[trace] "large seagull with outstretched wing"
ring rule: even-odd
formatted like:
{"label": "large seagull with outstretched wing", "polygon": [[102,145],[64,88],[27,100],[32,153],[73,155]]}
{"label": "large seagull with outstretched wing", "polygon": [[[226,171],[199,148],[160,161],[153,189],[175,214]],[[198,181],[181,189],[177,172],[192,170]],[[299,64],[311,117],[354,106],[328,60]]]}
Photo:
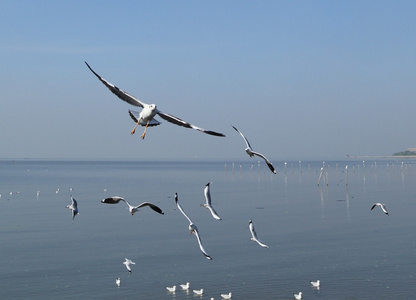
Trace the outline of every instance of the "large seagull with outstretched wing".
{"label": "large seagull with outstretched wing", "polygon": [[99,75],[85,62],[87,66],[96,77],[113,93],[122,100],[134,106],[142,107],[142,112],[135,112],[129,110],[129,114],[132,119],[137,123],[131,132],[133,135],[138,125],[145,126],[144,132],[141,137],[144,139],[146,134],[147,126],[156,126],[162,123],[153,118],[158,115],[165,120],[174,124],[188,128],[191,128],[202,132],[208,134],[221,137],[225,137],[224,134],[213,131],[203,129],[174,116],[160,111],[155,104],[147,104],[126,92],[120,89],[116,86],[104,79]]}

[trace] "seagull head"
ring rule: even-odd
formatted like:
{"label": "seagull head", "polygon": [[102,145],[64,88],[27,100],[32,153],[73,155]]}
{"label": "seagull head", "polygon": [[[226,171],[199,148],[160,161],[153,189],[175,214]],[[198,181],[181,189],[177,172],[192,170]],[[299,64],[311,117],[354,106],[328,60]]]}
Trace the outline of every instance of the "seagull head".
{"label": "seagull head", "polygon": [[251,150],[250,148],[246,148],[245,151],[250,157],[253,157],[254,155]]}
{"label": "seagull head", "polygon": [[195,228],[196,229],[194,224],[192,222],[189,226],[190,234],[191,235],[195,232]]}

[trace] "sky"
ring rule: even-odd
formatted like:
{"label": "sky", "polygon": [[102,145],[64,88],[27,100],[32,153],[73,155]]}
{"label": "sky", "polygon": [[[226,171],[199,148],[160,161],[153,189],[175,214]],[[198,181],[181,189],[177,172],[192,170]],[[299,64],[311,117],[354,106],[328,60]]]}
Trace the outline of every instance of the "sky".
{"label": "sky", "polygon": [[[264,154],[274,161],[343,158],[347,155],[379,156],[388,155],[416,146],[416,1],[126,1],[30,1],[2,0],[0,4],[0,104],[0,159],[133,159],[137,160],[194,159],[248,159],[243,139],[231,128],[232,124],[245,134],[254,149]],[[224,133],[226,138],[215,137],[174,125],[158,118],[163,124],[148,129],[145,140],[140,140],[141,127],[133,137],[130,132],[135,123],[128,116],[128,109],[139,110],[117,98],[87,69],[84,60],[105,79],[145,102],[157,104],[159,110],[174,115],[200,127]]]}

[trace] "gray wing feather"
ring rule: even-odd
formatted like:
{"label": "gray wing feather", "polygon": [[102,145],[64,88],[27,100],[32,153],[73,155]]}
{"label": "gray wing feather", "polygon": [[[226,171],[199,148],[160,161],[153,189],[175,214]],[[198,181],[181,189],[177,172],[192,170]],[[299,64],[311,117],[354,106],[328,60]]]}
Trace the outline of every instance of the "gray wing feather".
{"label": "gray wing feather", "polygon": [[116,86],[104,79],[99,75],[89,66],[87,62],[85,62],[85,63],[90,70],[107,88],[114,94],[122,100],[134,106],[144,107],[145,103],[141,101],[135,97],[122,90],[121,90]]}

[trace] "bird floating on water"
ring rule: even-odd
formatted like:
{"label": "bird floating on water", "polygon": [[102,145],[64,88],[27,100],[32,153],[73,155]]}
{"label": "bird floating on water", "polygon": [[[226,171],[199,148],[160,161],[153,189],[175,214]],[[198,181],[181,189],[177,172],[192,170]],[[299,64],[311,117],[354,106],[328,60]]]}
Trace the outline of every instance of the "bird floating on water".
{"label": "bird floating on water", "polygon": [[175,193],[175,201],[178,208],[181,212],[187,219],[189,221],[189,225],[190,235],[195,234],[196,237],[201,251],[206,258],[210,260],[212,260],[212,259],[206,252],[202,245],[201,239],[197,228],[195,224],[192,221],[185,213],[178,201],[178,195],[179,194]]}
{"label": "bird floating on water", "polygon": [[202,295],[204,290],[202,289],[198,290],[193,290],[193,294],[194,293],[198,295]]}
{"label": "bird floating on water", "polygon": [[190,286],[190,283],[188,282],[185,284],[180,284],[180,287],[184,290],[188,290]]}
{"label": "bird floating on water", "polygon": [[257,237],[256,231],[255,231],[253,223],[251,219],[249,221],[249,229],[251,233],[252,237],[251,240],[258,243],[261,247],[268,248],[269,248],[269,246],[261,242]]}
{"label": "bird floating on water", "polygon": [[389,214],[385,206],[385,204],[379,203],[374,203],[371,208],[372,211],[376,206],[379,206],[386,215],[389,216]]}
{"label": "bird floating on water", "polygon": [[73,195],[70,195],[71,203],[71,205],[67,205],[66,208],[70,209],[72,212],[72,222],[73,222],[75,217],[78,213],[77,201],[71,196]]}
{"label": "bird floating on water", "polygon": [[320,280],[316,280],[318,281],[310,281],[310,282],[312,286],[312,287],[317,288],[319,289],[320,285]]}
{"label": "bird floating on water", "polygon": [[276,171],[271,162],[262,154],[258,152],[253,151],[253,150],[250,144],[247,139],[236,127],[232,126],[242,137],[244,140],[246,144],[246,146],[245,150],[247,154],[251,157],[252,157],[255,155],[256,155],[264,159],[264,160],[272,173],[276,174]]}
{"label": "bird floating on water", "polygon": [[295,293],[293,294],[296,300],[300,300],[302,297],[302,292],[300,292],[297,294]]}
{"label": "bird floating on water", "polygon": [[175,292],[176,290],[176,285],[172,286],[174,287],[166,287],[166,289],[170,292]]}
{"label": "bird floating on water", "polygon": [[160,214],[164,214],[164,212],[157,206],[149,202],[144,202],[136,206],[132,206],[128,201],[121,197],[117,196],[113,196],[113,197],[106,198],[100,201],[103,203],[108,204],[117,204],[121,201],[125,202],[126,203],[131,214],[132,215],[133,215],[137,212],[140,207],[148,206],[156,212]]}
{"label": "bird floating on water", "polygon": [[115,282],[118,287],[120,287],[121,283],[121,281],[119,277],[115,279],[117,280]]}
{"label": "bird floating on water", "polygon": [[169,114],[163,112],[157,109],[157,106],[154,104],[147,104],[117,87],[101,77],[85,62],[87,66],[91,71],[110,91],[122,100],[134,106],[142,107],[142,111],[140,113],[134,112],[129,110],[129,115],[136,123],[135,127],[131,132],[133,135],[138,125],[145,126],[144,132],[141,137],[143,139],[145,138],[146,132],[148,126],[156,126],[162,123],[153,118],[158,115],[165,120],[174,124],[188,128],[191,128],[210,135],[222,137],[226,137],[224,134],[213,131],[203,129],[187,122],[179,118]]}
{"label": "bird floating on water", "polygon": [[217,220],[221,220],[221,219],[216,212],[212,206],[211,202],[210,187],[210,183],[212,182],[208,182],[205,187],[204,189],[204,193],[206,201],[206,203],[202,205],[206,208],[209,209],[213,217]]}
{"label": "bird floating on water", "polygon": [[232,295],[231,291],[230,293],[226,294],[221,294],[221,297],[224,299],[231,299]]}

